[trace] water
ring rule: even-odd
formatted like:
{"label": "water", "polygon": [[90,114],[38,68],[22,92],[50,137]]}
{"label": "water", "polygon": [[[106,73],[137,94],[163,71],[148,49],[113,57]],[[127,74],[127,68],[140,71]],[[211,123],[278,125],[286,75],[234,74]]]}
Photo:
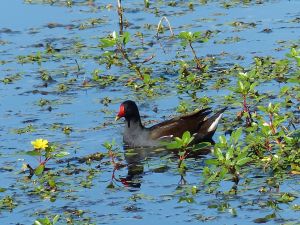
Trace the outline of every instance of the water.
{"label": "water", "polygon": [[[101,69],[101,75],[113,75],[118,77],[131,72],[126,66],[120,67],[113,66],[110,70],[98,64],[96,58],[104,51],[97,47],[99,39],[118,29],[118,19],[114,1],[97,1],[89,5],[84,1],[74,1],[74,7],[65,7],[64,3],[51,5],[45,3],[29,4],[19,0],[1,1],[0,14],[0,44],[0,60],[6,62],[0,65],[1,79],[9,75],[20,73],[21,78],[9,84],[0,83],[0,129],[1,141],[0,155],[1,187],[6,189],[0,196],[12,196],[17,205],[11,212],[0,208],[0,224],[32,224],[36,218],[61,214],[60,224],[66,224],[66,218],[70,217],[78,224],[90,223],[99,224],[198,224],[204,221],[209,224],[252,224],[255,218],[263,217],[275,211],[265,204],[279,194],[274,191],[262,194],[258,190],[265,185],[265,177],[254,178],[255,174],[250,172],[251,185],[247,187],[243,178],[237,195],[222,195],[232,187],[232,181],[221,182],[220,195],[210,194],[202,184],[202,171],[204,160],[211,154],[195,159],[189,159],[187,163],[189,169],[186,175],[187,188],[196,185],[201,190],[195,197],[195,203],[178,203],[179,197],[186,195],[180,192],[180,176],[177,171],[177,165],[173,155],[165,154],[159,156],[151,155],[140,165],[144,169],[133,178],[137,184],[135,187],[128,187],[120,182],[115,182],[116,189],[108,189],[113,169],[107,158],[89,165],[80,163],[77,159],[96,152],[107,152],[101,144],[114,138],[122,154],[122,122],[116,124],[113,120],[121,102],[127,99],[136,100],[140,106],[141,114],[147,116],[144,120],[162,121],[166,117],[176,114],[176,108],[181,100],[189,97],[185,94],[178,94],[175,87],[178,68],[166,65],[171,60],[175,60],[176,51],[192,56],[188,47],[183,53],[178,41],[167,41],[168,31],[163,34],[162,48],[155,38],[157,25],[162,15],[166,15],[176,34],[183,30],[192,31],[219,30],[207,43],[195,45],[199,57],[214,55],[220,68],[227,68],[236,63],[249,67],[254,56],[270,56],[282,59],[289,49],[287,46],[299,42],[299,23],[292,21],[300,16],[300,1],[266,1],[261,4],[237,5],[228,9],[223,8],[219,1],[212,1],[205,5],[195,2],[194,10],[189,10],[185,1],[178,1],[177,7],[172,7],[161,1],[154,3],[149,9],[145,9],[142,1],[124,2],[125,18],[129,23],[128,31],[133,34],[139,31],[144,33],[145,52],[138,61],[142,60],[154,53],[155,57],[147,65],[153,67],[153,77],[165,76],[169,83],[156,98],[149,98],[134,91],[119,81],[110,84],[106,87],[96,86],[88,88],[82,86],[84,79],[91,79],[94,69]],[[51,160],[48,166],[58,173],[57,182],[63,182],[52,196],[57,196],[53,203],[46,197],[31,193],[39,184],[25,180],[26,174],[20,173],[23,162],[36,166],[36,160],[22,153],[31,149],[30,142],[37,138],[44,138],[62,145],[70,154],[69,159],[76,157],[68,163]],[[17,64],[17,57],[45,51],[46,42],[60,50],[61,60],[50,55],[40,66],[36,63]],[[228,87],[217,90],[210,88],[213,83],[209,81],[204,83],[203,90],[197,90],[197,97],[207,96],[213,99],[212,108],[216,109],[224,104],[224,96],[230,93]],[[276,218],[269,223],[299,223],[298,212],[291,209],[289,204],[282,204]],[[299,196],[299,177],[292,177],[281,182],[280,192],[293,192]],[[56,81],[44,87],[40,75],[40,70],[47,70]],[[61,129],[50,129],[54,123],[72,127],[71,135],[65,135]],[[41,98],[54,101],[51,111],[37,105]],[[255,23],[256,27],[236,28],[229,24],[235,21],[242,21],[246,23]],[[14,129],[27,127],[31,123],[37,131],[21,134],[15,134]],[[77,80],[68,84],[69,90],[63,93],[57,92],[57,84],[66,83],[71,79]],[[116,179],[128,177],[128,166],[116,171]],[[219,44],[224,39],[237,36],[242,39],[238,42]],[[99,18],[104,21],[94,26],[90,26],[87,20],[92,18]],[[93,174],[90,187],[85,188],[83,183],[88,180],[92,169]],[[100,100],[107,96],[113,101],[105,107]],[[228,110],[224,117],[233,117],[238,108]],[[129,45],[133,49],[137,48],[141,49],[139,39],[135,38],[136,42]],[[220,125],[214,139],[224,133],[223,124]],[[272,83],[262,84],[262,91],[268,92]],[[167,167],[166,171],[160,172],[154,169],[162,165]],[[73,46],[78,41],[85,46],[78,50]],[[214,207],[223,203],[228,206],[222,210]],[[91,28],[79,29],[81,24],[88,24]],[[158,7],[159,15],[155,15],[154,7]],[[271,33],[261,31],[270,27]],[[78,173],[67,173],[82,168]],[[298,198],[291,204],[300,204]],[[145,24],[151,25],[149,30],[145,29]],[[112,9],[105,6],[112,3]],[[236,209],[237,217],[231,210]],[[236,59],[243,55],[244,60]],[[157,113],[153,111],[154,107],[158,109]],[[77,210],[83,210],[82,216]],[[80,67],[79,72],[75,59]]]}

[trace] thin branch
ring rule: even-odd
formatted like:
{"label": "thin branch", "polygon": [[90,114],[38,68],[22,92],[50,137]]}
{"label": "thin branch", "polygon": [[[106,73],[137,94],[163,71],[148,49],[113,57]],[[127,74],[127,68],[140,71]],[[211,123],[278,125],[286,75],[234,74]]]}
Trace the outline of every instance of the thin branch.
{"label": "thin branch", "polygon": [[123,9],[121,4],[121,0],[117,0],[117,10],[119,18],[119,33],[120,35],[123,34]]}
{"label": "thin branch", "polygon": [[144,77],[141,71],[140,72],[140,67],[136,65],[136,64],[132,62],[130,58],[128,56],[126,52],[122,46],[121,44],[117,44],[117,47],[118,49],[121,53],[124,59],[129,63],[131,69],[132,67],[136,72],[140,78],[141,79],[142,79],[143,81]]}
{"label": "thin branch", "polygon": [[191,49],[195,59],[197,65],[197,69],[201,70],[202,72],[205,66],[202,64],[201,63],[199,58],[198,58],[194,49],[192,46],[191,42],[189,42],[189,45]]}
{"label": "thin branch", "polygon": [[28,164],[26,165],[29,170],[29,171],[31,178],[34,174],[34,172],[35,170]]}
{"label": "thin branch", "polygon": [[154,58],[155,56],[153,53],[151,56],[145,59],[142,63],[144,63],[148,62]]}
{"label": "thin branch", "polygon": [[80,71],[80,67],[77,60],[75,58],[76,65],[77,63],[77,69],[79,73]]}

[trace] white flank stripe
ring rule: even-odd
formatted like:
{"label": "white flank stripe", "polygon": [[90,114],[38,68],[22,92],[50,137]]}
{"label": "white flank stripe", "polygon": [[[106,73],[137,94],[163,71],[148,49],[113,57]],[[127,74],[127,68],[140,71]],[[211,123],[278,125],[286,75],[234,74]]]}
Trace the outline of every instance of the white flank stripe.
{"label": "white flank stripe", "polygon": [[168,136],[163,136],[157,139],[171,138],[173,138],[174,135],[166,135]]}
{"label": "white flank stripe", "polygon": [[223,114],[224,113],[220,114],[218,118],[214,121],[208,129],[208,132],[214,131],[216,128],[219,122],[219,121],[221,118]]}

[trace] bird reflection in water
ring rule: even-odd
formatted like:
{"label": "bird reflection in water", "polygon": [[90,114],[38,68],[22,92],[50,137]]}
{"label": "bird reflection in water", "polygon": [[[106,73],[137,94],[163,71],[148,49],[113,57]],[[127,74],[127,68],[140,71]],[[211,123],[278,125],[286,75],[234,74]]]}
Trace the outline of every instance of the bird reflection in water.
{"label": "bird reflection in water", "polygon": [[[127,170],[127,176],[119,179],[122,184],[131,188],[140,188],[142,184],[143,177],[146,173],[143,166],[151,160],[155,161],[157,159],[164,157],[169,157],[174,160],[179,159],[178,150],[172,150],[161,147],[144,148],[130,148],[124,145],[124,154],[126,162]],[[190,151],[186,158],[198,158],[196,159],[203,158],[207,154],[211,152],[211,147],[201,149],[200,151]],[[183,185],[187,184],[185,177],[185,172],[179,172],[180,178],[178,184]],[[170,168],[167,166],[157,171],[155,171],[160,173],[165,172]],[[178,160],[178,167],[180,167],[181,161]]]}

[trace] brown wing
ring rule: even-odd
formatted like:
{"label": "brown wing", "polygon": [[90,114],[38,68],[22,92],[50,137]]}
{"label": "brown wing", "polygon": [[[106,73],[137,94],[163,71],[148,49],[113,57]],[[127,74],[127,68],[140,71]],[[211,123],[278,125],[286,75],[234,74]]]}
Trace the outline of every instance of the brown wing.
{"label": "brown wing", "polygon": [[211,113],[210,108],[206,108],[206,109],[199,110],[183,116],[177,117],[174,118],[155,125],[149,128],[148,128],[150,132],[150,138],[153,139],[157,139],[162,137],[167,136],[181,137],[184,132],[188,131],[192,134],[196,133],[198,130],[200,125],[206,117],[207,115]]}

